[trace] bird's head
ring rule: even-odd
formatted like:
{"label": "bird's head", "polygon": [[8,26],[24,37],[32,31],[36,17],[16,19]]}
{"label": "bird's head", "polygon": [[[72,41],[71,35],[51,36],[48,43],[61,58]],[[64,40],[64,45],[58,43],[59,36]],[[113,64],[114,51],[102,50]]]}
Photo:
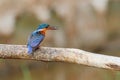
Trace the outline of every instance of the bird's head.
{"label": "bird's head", "polygon": [[40,24],[37,29],[39,31],[43,34],[45,35],[45,32],[48,30],[56,30],[56,27],[52,26],[51,26],[48,24]]}

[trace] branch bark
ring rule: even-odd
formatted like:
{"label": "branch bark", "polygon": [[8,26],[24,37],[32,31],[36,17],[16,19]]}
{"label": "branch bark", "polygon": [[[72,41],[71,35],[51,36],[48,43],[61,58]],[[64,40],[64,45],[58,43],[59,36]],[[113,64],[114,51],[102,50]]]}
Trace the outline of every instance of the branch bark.
{"label": "branch bark", "polygon": [[114,70],[120,70],[120,57],[117,57],[105,55],[97,54],[85,51],[79,49],[67,48],[56,48],[46,47],[42,47],[36,51],[35,51],[33,55],[28,55],[27,50],[27,49],[26,45],[14,45],[0,44],[0,58],[5,59],[29,59],[34,60],[51,61],[59,61],[73,63],[79,64],[86,65],[94,67],[103,68]]}

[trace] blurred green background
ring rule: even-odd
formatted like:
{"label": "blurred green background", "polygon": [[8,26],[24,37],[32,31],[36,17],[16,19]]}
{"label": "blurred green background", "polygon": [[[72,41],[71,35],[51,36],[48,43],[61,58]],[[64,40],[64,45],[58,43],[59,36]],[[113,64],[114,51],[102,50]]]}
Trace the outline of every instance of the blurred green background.
{"label": "blurred green background", "polygon": [[[77,48],[92,52],[96,52],[96,53],[116,56],[120,56],[120,4],[120,0],[0,0],[0,44],[20,44],[26,45],[28,36],[31,32],[35,30],[39,24],[43,23],[47,23],[51,25],[58,26],[59,30],[55,31],[49,31],[47,32],[45,40],[42,42],[41,46],[53,47],[72,48]],[[23,60],[14,60],[8,59],[6,60],[0,59],[0,80],[120,80],[120,72],[118,71],[114,71],[96,68],[81,65],[59,62],[43,62],[39,61]]]}

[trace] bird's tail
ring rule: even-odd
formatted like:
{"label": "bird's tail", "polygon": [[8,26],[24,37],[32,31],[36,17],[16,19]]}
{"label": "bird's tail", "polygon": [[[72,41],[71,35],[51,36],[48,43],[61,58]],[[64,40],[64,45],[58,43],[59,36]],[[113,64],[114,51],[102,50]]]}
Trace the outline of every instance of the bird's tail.
{"label": "bird's tail", "polygon": [[28,45],[28,54],[31,54],[33,51],[32,47]]}

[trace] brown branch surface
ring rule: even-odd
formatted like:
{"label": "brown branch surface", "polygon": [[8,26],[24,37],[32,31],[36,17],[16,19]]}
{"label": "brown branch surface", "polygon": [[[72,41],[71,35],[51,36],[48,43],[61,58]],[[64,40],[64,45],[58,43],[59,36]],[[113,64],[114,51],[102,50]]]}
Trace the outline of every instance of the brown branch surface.
{"label": "brown branch surface", "polygon": [[66,62],[79,64],[91,66],[96,67],[109,69],[116,70],[120,70],[120,57],[109,56],[105,55],[97,54],[85,51],[79,49],[67,48],[56,48],[46,47],[42,47],[36,51],[35,51],[33,55],[28,55],[27,50],[27,49],[26,45],[10,45],[0,44],[0,58],[5,59],[28,59],[35,60],[50,61],[61,61]]}

